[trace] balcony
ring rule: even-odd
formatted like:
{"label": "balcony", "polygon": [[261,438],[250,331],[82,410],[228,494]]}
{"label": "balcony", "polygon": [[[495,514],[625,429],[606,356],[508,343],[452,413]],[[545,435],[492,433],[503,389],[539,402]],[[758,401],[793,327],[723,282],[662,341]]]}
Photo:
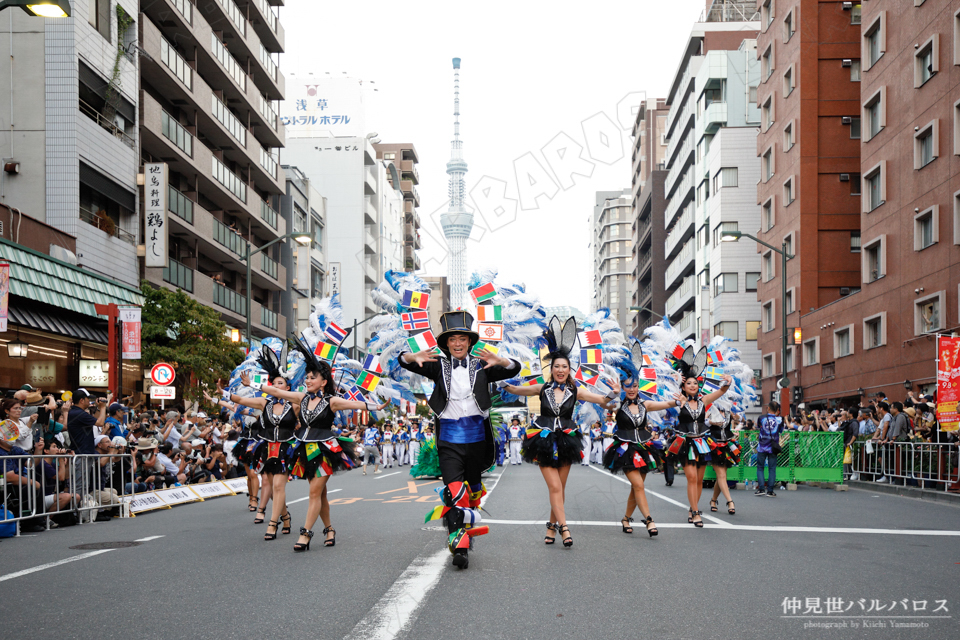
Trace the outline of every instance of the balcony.
{"label": "balcony", "polygon": [[638,301],[638,306],[649,307],[649,303],[652,298],[652,282],[640,290]]}
{"label": "balcony", "polygon": [[168,266],[163,269],[163,281],[177,288],[190,293],[194,292],[194,270],[189,268],[172,258],[168,258]]}
{"label": "balcony", "polygon": [[417,163],[411,160],[401,160],[399,163],[399,168],[402,175],[402,179],[411,179],[414,185],[419,184],[419,176],[417,168]]}
{"label": "balcony", "polygon": [[420,205],[420,198],[417,189],[412,180],[401,180],[400,189],[403,193],[405,197],[412,197],[416,207]]}
{"label": "balcony", "polygon": [[92,211],[80,205],[79,210],[79,219],[111,236],[135,246],[137,244],[135,235],[123,229],[111,218],[104,213]]}
{"label": "balcony", "polygon": [[668,298],[665,307],[666,313],[669,317],[673,317],[695,302],[695,287],[696,277],[692,275],[684,278],[681,285]]}
{"label": "balcony", "polygon": [[372,165],[368,166],[365,166],[364,177],[364,191],[365,195],[372,195],[377,193],[377,180],[376,167]]}
{"label": "balcony", "polygon": [[691,81],[695,80],[695,72],[692,72],[691,60],[682,74],[681,79],[673,99],[673,103],[677,103],[677,109],[671,108],[667,115],[665,132],[672,136],[672,131],[674,120],[679,115],[679,111],[683,109],[686,105],[686,101],[690,101],[691,97],[690,85]]}
{"label": "balcony", "polygon": [[169,186],[168,193],[168,211],[187,223],[193,226],[194,218],[194,203],[183,194],[172,186]]}
{"label": "balcony", "polygon": [[667,166],[671,166],[675,159],[676,155],[685,139],[688,135],[692,135],[694,127],[694,118],[696,111],[696,105],[694,100],[688,99],[678,116],[676,125],[670,136],[664,158]]}
{"label": "balcony", "polygon": [[364,261],[363,264],[365,280],[366,282],[377,283],[379,276],[377,267],[372,264],[368,262]]}
{"label": "balcony", "polygon": [[264,253],[261,252],[261,268],[264,273],[275,280],[278,278],[278,270],[279,264]]}
{"label": "balcony", "polygon": [[682,208],[689,202],[693,200],[694,194],[694,177],[695,172],[692,169],[687,171],[683,178],[679,182],[673,194],[668,201],[664,211],[664,222],[665,228],[669,228],[673,223],[676,216],[680,213]]}
{"label": "balcony", "polygon": [[640,258],[637,272],[638,276],[642,276],[647,269],[652,265],[652,252],[647,252]]}
{"label": "balcony", "polygon": [[378,222],[378,216],[376,206],[374,202],[374,198],[370,196],[365,197],[364,210],[364,224],[376,225]]}
{"label": "balcony", "polygon": [[261,324],[266,327],[275,331],[278,329],[278,314],[266,307],[261,307]]}
{"label": "balcony", "polygon": [[364,253],[367,255],[377,255],[377,241],[370,232],[365,230],[364,233]]}
{"label": "balcony", "polygon": [[716,101],[707,106],[703,118],[701,118],[704,133],[709,134],[715,134],[719,128],[726,124],[728,117],[728,108],[726,102]]}
{"label": "balcony", "polygon": [[685,338],[694,332],[694,323],[695,313],[692,311],[688,311],[678,323],[674,325],[678,333]]}
{"label": "balcony", "polygon": [[694,266],[695,239],[691,238],[684,245],[679,253],[667,267],[665,273],[665,290],[670,290],[677,286],[677,282],[678,278],[692,271]]}
{"label": "balcony", "polygon": [[695,157],[694,156],[695,149],[694,140],[695,136],[687,135],[684,140],[671,167],[665,180],[665,194],[669,197],[676,185],[676,181],[681,178],[688,167],[694,164]]}
{"label": "balcony", "polygon": [[265,43],[271,51],[282,51],[285,47],[285,36],[283,27],[267,0],[255,0],[248,6],[255,7],[256,11],[250,11],[250,22],[261,41]]}
{"label": "balcony", "polygon": [[105,116],[93,107],[82,100],[79,100],[79,111],[95,122],[104,130],[131,148],[135,148],[135,140],[122,129],[115,124],[112,120],[108,120]]}
{"label": "balcony", "polygon": [[668,260],[673,257],[677,248],[682,247],[682,243],[694,235],[694,206],[690,205],[685,208],[671,231],[669,232],[665,241],[665,256]]}
{"label": "balcony", "polygon": [[213,286],[213,304],[233,312],[241,316],[246,317],[246,296],[214,281]]}
{"label": "balcony", "polygon": [[260,218],[273,229],[277,231],[278,221],[278,213],[264,201],[260,199]]}
{"label": "balcony", "polygon": [[217,219],[213,219],[213,239],[219,244],[240,258],[244,258],[246,251],[246,240],[242,238],[239,234]]}

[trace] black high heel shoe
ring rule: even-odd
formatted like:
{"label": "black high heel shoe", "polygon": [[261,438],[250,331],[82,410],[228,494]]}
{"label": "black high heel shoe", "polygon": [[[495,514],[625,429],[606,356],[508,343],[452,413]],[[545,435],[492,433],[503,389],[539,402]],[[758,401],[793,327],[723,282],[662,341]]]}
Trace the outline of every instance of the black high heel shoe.
{"label": "black high heel shoe", "polygon": [[323,534],[325,535],[332,532],[335,536],[331,539],[325,539],[324,544],[325,547],[331,547],[335,546],[336,542],[336,531],[331,525],[323,529]]}
{"label": "black high heel shoe", "polygon": [[[544,541],[545,544],[550,545],[554,544],[556,540],[555,535],[553,536],[546,535]],[[546,524],[547,531],[556,532],[556,527],[553,523],[548,521]]]}
{"label": "black high heel shoe", "polygon": [[620,520],[622,528],[622,532],[626,534],[633,534],[633,529],[629,524],[635,520],[631,517],[626,516]]}
{"label": "black high heel shoe", "polygon": [[728,511],[729,515],[735,515],[736,513],[735,505],[733,501],[727,501]]}
{"label": "black high heel shoe", "polygon": [[710,499],[710,511],[713,512],[717,512],[718,510],[718,501],[714,499]]}
{"label": "black high heel shoe", "polygon": [[570,535],[569,529],[566,524],[560,525],[558,523],[561,536],[566,532],[567,536],[563,538],[562,543],[564,547],[568,548],[572,547],[573,543],[572,535]]}
{"label": "black high heel shoe", "polygon": [[655,523],[654,522],[651,515],[640,521],[647,527],[647,532],[650,537],[653,537],[659,534],[657,527],[650,528],[649,524],[650,525]]}
{"label": "black high heel shoe", "polygon": [[276,528],[273,533],[268,533],[270,532],[264,534],[264,540],[267,541],[275,540],[277,537],[277,529],[280,525],[280,521],[275,521],[271,520],[268,524],[268,528],[272,527]]}
{"label": "black high heel shoe", "polygon": [[291,515],[287,509],[287,513],[281,515],[281,520],[284,524],[281,530],[281,534],[287,535],[291,533]]}
{"label": "black high heel shoe", "polygon": [[261,510],[260,508],[256,509],[256,514],[255,518],[253,522],[255,524],[262,524],[266,518],[260,516],[265,516],[265,508]]}
{"label": "black high heel shoe", "polygon": [[702,516],[702,511],[693,511],[691,517],[691,521],[694,526],[698,528],[703,528],[704,524],[702,520],[698,521],[693,521],[692,518],[695,516]]}
{"label": "black high heel shoe", "polygon": [[689,514],[688,517],[688,523],[693,523],[693,515],[694,513],[692,509],[688,509]]}
{"label": "black high heel shoe", "polygon": [[300,536],[307,537],[308,539],[307,543],[305,544],[297,542],[294,546],[294,552],[300,552],[309,550],[310,546],[310,542],[314,536],[314,532],[303,527],[300,527]]}
{"label": "black high heel shoe", "polygon": [[258,506],[258,502],[256,498],[250,496],[248,502],[248,508],[249,512],[255,512]]}

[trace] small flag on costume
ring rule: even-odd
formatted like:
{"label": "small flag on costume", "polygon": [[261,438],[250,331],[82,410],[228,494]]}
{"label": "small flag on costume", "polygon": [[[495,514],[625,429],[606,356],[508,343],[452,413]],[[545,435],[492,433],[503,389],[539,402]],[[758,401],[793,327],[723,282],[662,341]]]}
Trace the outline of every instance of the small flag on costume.
{"label": "small flag on costume", "polygon": [[522,362],[522,366],[520,374],[521,377],[527,377],[542,374],[542,366],[538,356],[537,359],[532,361],[526,361]]}
{"label": "small flag on costume", "polygon": [[652,366],[652,362],[651,357],[645,354],[641,357],[643,357],[643,366],[648,367]]}
{"label": "small flag on costume", "polygon": [[723,354],[719,351],[708,351],[707,354],[708,360],[708,364],[714,365],[723,362]]}
{"label": "small flag on costume", "polygon": [[363,371],[357,379],[359,387],[367,391],[372,392],[375,390],[380,381],[379,377],[369,372]]}
{"label": "small flag on costume", "polygon": [[602,350],[598,349],[581,349],[580,356],[581,363],[586,364],[602,364],[603,360],[602,354]]}
{"label": "small flag on costume", "polygon": [[372,373],[379,375],[383,373],[383,370],[380,361],[379,354],[368,354],[365,359],[363,365],[363,369]]}
{"label": "small flag on costume", "polygon": [[489,282],[469,291],[474,300],[477,304],[493,298],[498,294],[492,282]]}
{"label": "small flag on costume", "polygon": [[338,345],[340,345],[350,332],[344,329],[332,321],[324,331],[325,336],[330,339],[330,341]]}
{"label": "small flag on costume", "polygon": [[595,385],[599,377],[599,372],[596,372],[588,368],[579,367],[575,375],[575,380],[582,382],[589,385]]}
{"label": "small flag on costume", "polygon": [[428,312],[424,311],[414,311],[416,312],[402,313],[401,315],[402,325],[404,330],[410,331],[428,329],[430,328],[430,324]]}
{"label": "small flag on costume", "polygon": [[685,351],[685,347],[677,343],[672,349],[671,354],[675,359],[682,359],[683,355]]}
{"label": "small flag on costume", "polygon": [[538,376],[529,380],[524,381],[520,386],[532,386],[545,383],[543,376]]}
{"label": "small flag on costume", "polygon": [[404,289],[402,304],[405,307],[415,309],[426,309],[428,306],[430,294],[425,292],[421,292]]}
{"label": "small flag on costume", "polygon": [[503,341],[503,324],[492,323],[478,322],[477,332],[484,341]]}
{"label": "small flag on costume", "polygon": [[484,350],[498,356],[499,351],[499,347],[480,341],[478,341],[471,350],[471,355],[479,357]]}
{"label": "small flag on costume", "polygon": [[502,306],[498,305],[479,305],[477,308],[477,318],[479,322],[502,322]]}
{"label": "small flag on costume", "polygon": [[319,342],[313,353],[320,358],[331,362],[334,360],[339,346],[323,342]]}
{"label": "small flag on costume", "polygon": [[437,345],[435,338],[432,331],[426,331],[415,336],[408,338],[407,341],[409,347],[413,353],[418,353],[422,351],[435,348]]}
{"label": "small flag on costume", "polygon": [[640,381],[639,386],[639,390],[644,393],[648,395],[653,396],[657,395],[658,391],[658,384],[654,381]]}
{"label": "small flag on costume", "polygon": [[651,367],[644,367],[639,370],[639,380],[655,381],[657,379],[656,370]]}
{"label": "small flag on costume", "polygon": [[589,330],[580,332],[578,335],[581,346],[584,347],[600,344],[602,343],[602,338],[599,330]]}
{"label": "small flag on costume", "polygon": [[346,390],[344,398],[348,400],[353,401],[366,402],[365,398],[358,387],[352,385]]}
{"label": "small flag on costume", "polygon": [[714,380],[722,380],[724,373],[724,371],[718,367],[709,366],[704,368],[701,374],[702,377],[707,378]]}
{"label": "small flag on costume", "polygon": [[704,379],[702,386],[703,391],[707,394],[711,393],[720,389],[718,384],[712,380],[708,379]]}
{"label": "small flag on costume", "polygon": [[263,386],[269,386],[270,382],[268,374],[261,374],[257,373],[250,376],[251,387],[258,390]]}

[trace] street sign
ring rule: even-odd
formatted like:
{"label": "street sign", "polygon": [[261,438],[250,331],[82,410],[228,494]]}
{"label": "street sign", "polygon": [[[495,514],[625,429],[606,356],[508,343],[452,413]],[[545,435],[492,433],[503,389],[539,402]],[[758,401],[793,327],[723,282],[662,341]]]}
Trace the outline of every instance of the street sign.
{"label": "street sign", "polygon": [[175,371],[171,365],[164,363],[158,363],[151,369],[151,378],[156,385],[163,386],[171,385],[175,378]]}
{"label": "street sign", "polygon": [[176,400],[176,391],[175,387],[169,386],[155,386],[150,387],[150,396],[151,400]]}

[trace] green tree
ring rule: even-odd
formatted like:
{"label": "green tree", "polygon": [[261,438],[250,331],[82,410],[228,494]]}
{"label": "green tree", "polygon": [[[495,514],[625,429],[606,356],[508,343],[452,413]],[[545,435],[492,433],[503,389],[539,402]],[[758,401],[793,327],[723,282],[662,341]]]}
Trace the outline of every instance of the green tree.
{"label": "green tree", "polygon": [[144,281],[141,287],[144,298],[142,309],[142,363],[147,369],[160,362],[166,362],[175,368],[177,375],[174,385],[177,389],[177,398],[189,401],[201,399],[203,387],[213,388],[218,379],[226,379],[230,373],[244,358],[244,350],[226,336],[227,327],[216,311],[191,298],[181,290],[171,291],[164,288],[155,288]]}

